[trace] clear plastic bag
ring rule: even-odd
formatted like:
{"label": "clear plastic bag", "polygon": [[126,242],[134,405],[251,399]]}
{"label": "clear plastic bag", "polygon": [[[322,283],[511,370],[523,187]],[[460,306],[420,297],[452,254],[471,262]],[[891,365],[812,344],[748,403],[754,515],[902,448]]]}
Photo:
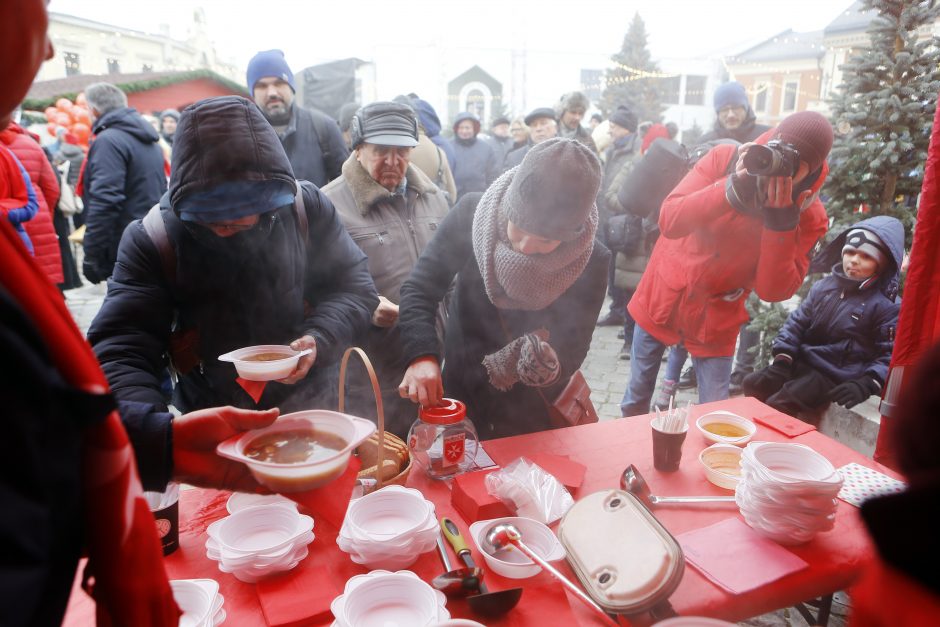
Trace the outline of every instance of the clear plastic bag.
{"label": "clear plastic bag", "polygon": [[522,456],[504,468],[488,475],[485,480],[487,491],[507,505],[517,515],[533,519],[546,524],[550,524],[560,519],[575,503],[567,489],[553,476],[536,464]]}

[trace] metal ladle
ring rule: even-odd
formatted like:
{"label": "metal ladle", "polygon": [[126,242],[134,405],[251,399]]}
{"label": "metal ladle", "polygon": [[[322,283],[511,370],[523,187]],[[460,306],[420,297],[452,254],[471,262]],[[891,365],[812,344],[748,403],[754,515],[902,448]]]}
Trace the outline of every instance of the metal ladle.
{"label": "metal ladle", "polygon": [[479,568],[453,568],[447,555],[441,536],[439,534],[437,544],[446,572],[432,579],[432,585],[449,597],[462,597],[479,594],[484,572]]}
{"label": "metal ladle", "polygon": [[636,467],[631,464],[626,468],[621,477],[620,484],[622,489],[637,496],[644,502],[652,505],[667,504],[725,502],[735,502],[735,496],[675,496],[669,497],[652,495],[648,485]]}
{"label": "metal ladle", "polygon": [[514,525],[507,523],[496,523],[481,533],[484,550],[492,555],[515,547],[540,566],[551,574],[564,585],[580,600],[604,618],[607,624],[617,626],[621,624],[616,621],[588,595],[540,556],[531,550],[522,540],[520,532]]}

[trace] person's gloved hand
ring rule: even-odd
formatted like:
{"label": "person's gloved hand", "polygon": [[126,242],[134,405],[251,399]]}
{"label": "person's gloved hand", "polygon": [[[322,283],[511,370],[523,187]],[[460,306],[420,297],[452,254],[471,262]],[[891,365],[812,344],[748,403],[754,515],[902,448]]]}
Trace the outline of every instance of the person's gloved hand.
{"label": "person's gloved hand", "polygon": [[758,194],[757,177],[751,176],[744,172],[736,172],[727,177],[725,189],[726,198],[731,205],[736,211],[748,215],[755,215],[760,209]]}
{"label": "person's gloved hand", "polygon": [[762,401],[777,392],[790,377],[792,365],[788,359],[778,357],[769,367],[745,376],[742,382],[742,387],[746,395],[755,397]]}
{"label": "person's gloved hand", "polygon": [[99,270],[98,265],[87,259],[83,261],[83,274],[88,281],[94,284],[100,283],[108,278],[108,275]]}
{"label": "person's gloved hand", "polygon": [[791,231],[797,228],[802,210],[808,204],[814,193],[811,189],[805,189],[794,199],[794,185],[793,178],[787,177],[758,177],[757,186],[759,190],[758,195],[762,198],[761,209],[765,227],[770,230],[777,231]]}
{"label": "person's gloved hand", "polygon": [[864,401],[872,395],[879,392],[881,386],[870,377],[860,377],[860,378],[848,381],[837,386],[830,391],[829,396],[830,400],[847,408],[851,408]]}

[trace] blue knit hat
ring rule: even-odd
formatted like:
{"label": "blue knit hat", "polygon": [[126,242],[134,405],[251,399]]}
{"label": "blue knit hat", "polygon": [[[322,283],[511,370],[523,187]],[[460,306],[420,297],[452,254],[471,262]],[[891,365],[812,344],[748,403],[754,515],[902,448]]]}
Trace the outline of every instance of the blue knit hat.
{"label": "blue knit hat", "polygon": [[716,112],[726,106],[739,106],[748,108],[749,104],[745,88],[741,83],[735,82],[728,82],[718,87],[714,93],[714,107]]}
{"label": "blue knit hat", "polygon": [[264,77],[275,77],[285,81],[290,85],[292,91],[296,92],[294,76],[286,61],[283,51],[276,49],[258,52],[249,62],[247,70],[247,83],[249,91],[253,92],[255,84]]}

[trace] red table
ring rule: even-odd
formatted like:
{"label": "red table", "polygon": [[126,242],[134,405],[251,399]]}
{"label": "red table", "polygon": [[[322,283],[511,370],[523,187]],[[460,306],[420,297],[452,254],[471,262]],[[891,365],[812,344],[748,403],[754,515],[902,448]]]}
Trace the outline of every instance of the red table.
{"label": "red table", "polygon": [[[294,571],[259,585],[245,584],[222,572],[205,555],[205,526],[226,514],[228,493],[196,489],[182,491],[180,549],[165,559],[170,578],[212,578],[219,582],[228,615],[225,625],[266,625],[259,594],[260,589],[280,589],[284,600],[322,612],[316,619],[293,624],[330,625],[332,618],[328,611],[329,600],[341,593],[346,579],[367,570],[351,562],[335,545],[336,528],[318,518],[309,557]],[[699,451],[710,443],[692,425],[686,440],[679,472],[663,473],[653,469],[649,418],[636,417],[485,442],[485,449],[497,463],[504,466],[517,457],[538,452],[568,456],[587,467],[583,485],[573,497],[617,486],[623,469],[631,463],[638,467],[655,495],[729,494],[706,480],[697,459]],[[734,621],[761,614],[849,587],[873,552],[857,508],[839,500],[834,529],[818,535],[807,544],[788,548],[808,563],[810,567],[749,593],[735,595],[725,592],[687,564],[682,582],[669,600],[679,614],[709,616]],[[494,590],[520,586],[526,588],[519,606],[500,620],[486,620],[490,626],[565,624],[601,624],[573,598],[567,604],[565,591],[546,572],[527,580],[512,580],[487,572],[487,584]],[[674,536],[739,515],[733,504],[658,507],[653,513]],[[793,439],[759,424],[756,441],[791,441],[806,444],[829,459],[836,468],[854,461],[895,477],[895,473],[814,430]],[[437,516],[450,516],[466,533],[468,524],[450,505],[450,483],[429,480],[418,469],[410,475],[408,484],[419,489],[435,503]],[[775,413],[753,398],[739,398],[693,407],[693,417],[721,408],[750,417]],[[92,625],[93,606],[83,592],[76,588],[64,625]],[[434,552],[422,555],[411,569],[428,581],[443,570],[438,554]],[[464,601],[450,600],[447,607],[454,616],[473,618]],[[572,573],[566,562],[555,563],[568,575]],[[647,624],[649,617],[637,617],[632,624]],[[728,559],[743,560],[748,556],[735,555]]]}

